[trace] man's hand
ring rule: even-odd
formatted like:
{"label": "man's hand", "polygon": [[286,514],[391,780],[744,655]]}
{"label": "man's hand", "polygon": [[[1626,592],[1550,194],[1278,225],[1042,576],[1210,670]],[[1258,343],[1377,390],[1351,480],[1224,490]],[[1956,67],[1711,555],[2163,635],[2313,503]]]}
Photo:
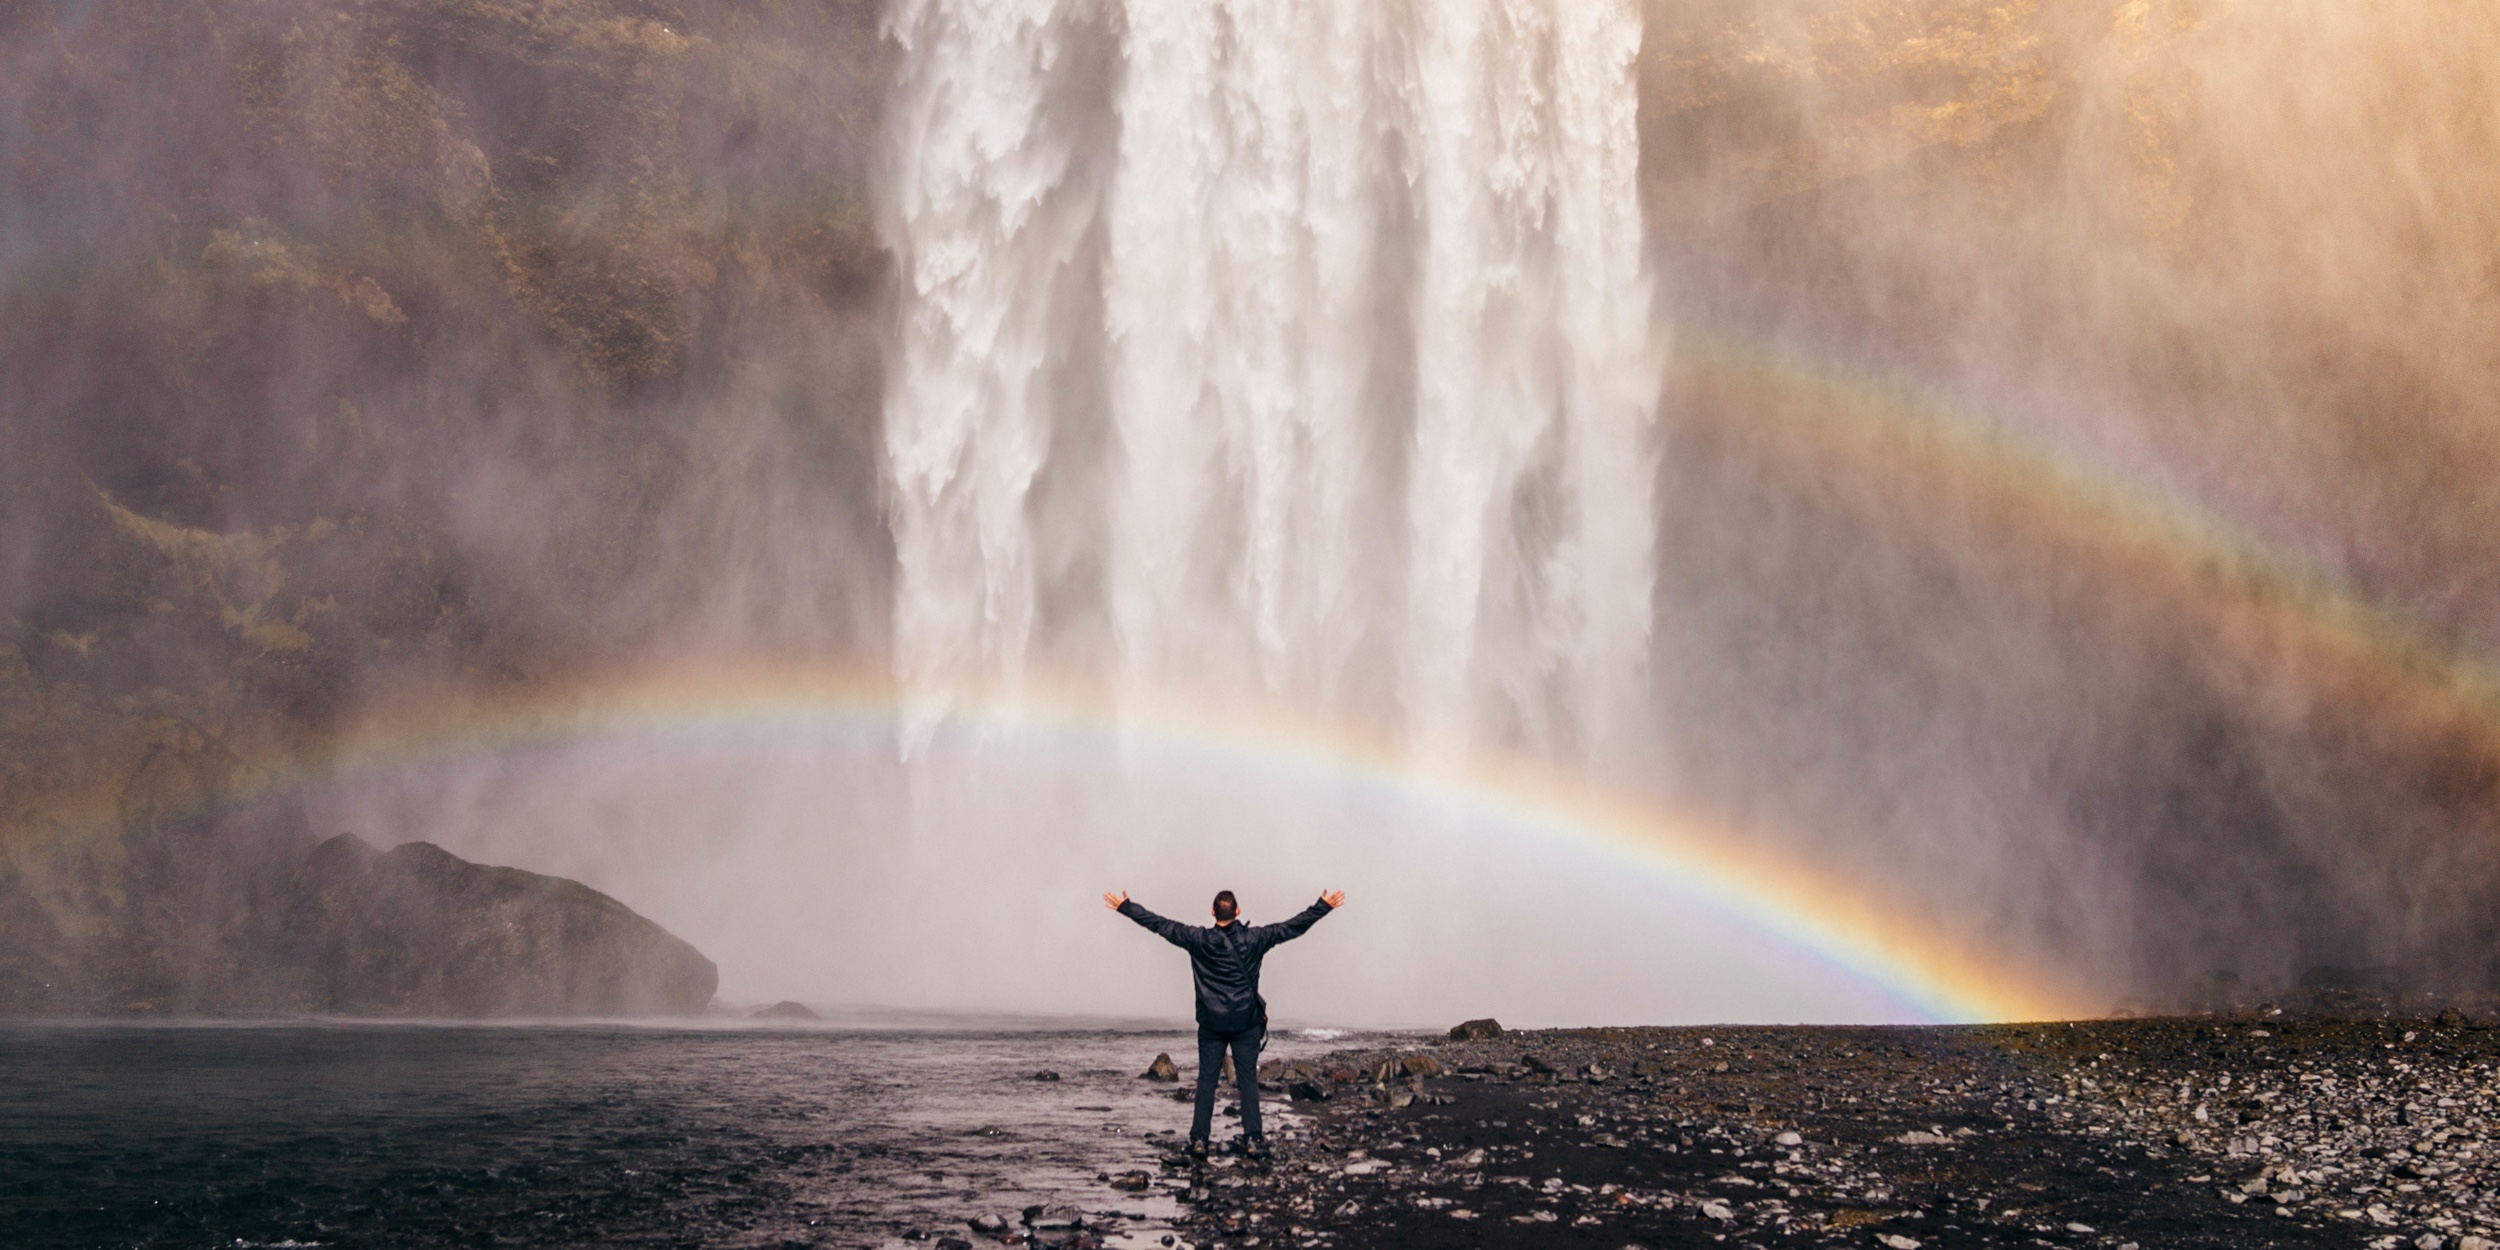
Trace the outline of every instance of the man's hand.
{"label": "man's hand", "polygon": [[1128,894],[1124,891],[1106,892],[1103,896],[1106,907],[1111,909],[1116,910],[1128,901]]}
{"label": "man's hand", "polygon": [[1323,892],[1321,899],[1329,905],[1332,910],[1342,906],[1345,896],[1343,891]]}

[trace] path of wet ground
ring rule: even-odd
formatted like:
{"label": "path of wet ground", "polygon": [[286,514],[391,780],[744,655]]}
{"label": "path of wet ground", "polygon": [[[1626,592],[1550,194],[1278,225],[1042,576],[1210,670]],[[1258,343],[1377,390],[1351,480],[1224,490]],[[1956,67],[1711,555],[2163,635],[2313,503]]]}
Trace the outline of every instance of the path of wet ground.
{"label": "path of wet ground", "polygon": [[2289,1022],[2173,1019],[2005,1027],[1621,1029],[1516,1033],[1479,1041],[1430,1040],[1266,1067],[1271,1084],[1303,1094],[1272,1169],[1166,1162],[1156,1184],[1184,1200],[1179,1240],[1201,1246],[1869,1246],[2410,1247],[2483,1250],[2499,1228],[2493,1082],[2500,1030],[2456,1021]]}

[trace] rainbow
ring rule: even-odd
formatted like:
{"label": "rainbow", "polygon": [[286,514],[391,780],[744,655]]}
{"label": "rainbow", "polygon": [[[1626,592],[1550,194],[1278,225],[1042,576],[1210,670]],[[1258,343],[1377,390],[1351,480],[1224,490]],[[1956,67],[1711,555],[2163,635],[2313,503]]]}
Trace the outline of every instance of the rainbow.
{"label": "rainbow", "polygon": [[[1856,884],[1762,849],[1736,831],[1523,757],[1481,755],[1441,763],[1421,758],[1389,737],[1304,719],[1249,700],[1115,697],[1079,682],[1029,677],[1014,696],[988,697],[957,708],[951,722],[1006,748],[1035,739],[1114,751],[1129,743],[1174,752],[1265,783],[1353,785],[1420,810],[1447,813],[1510,835],[1577,851],[1666,887],[1670,893],[1775,935],[1822,965],[1868,984],[1936,1021],[2043,1020],[2087,1014],[2085,994],[2049,973],[1975,955],[1978,945],[1940,926],[1878,903]],[[714,740],[777,735],[799,740],[866,736],[889,749],[902,740],[903,707],[890,681],[838,665],[782,661],[628,673],[576,682],[565,690],[400,706],[292,769],[277,785],[323,785],[469,758],[509,756],[611,740]]]}
{"label": "rainbow", "polygon": [[[2385,615],[2304,579],[2213,525],[1969,423],[1885,381],[1826,368],[1687,324],[1673,332],[1675,420],[1715,425],[1809,481],[1846,477],[1904,517],[1952,516],[1963,529],[1991,533],[2032,558],[2125,588],[2126,596],[2199,633],[2220,665],[2297,678],[2314,698],[2393,733],[2394,740],[2473,761],[2487,777],[2500,775],[2500,697],[2483,668],[2422,642]],[[1457,813],[1517,837],[1578,849],[1763,930],[1939,1021],[2043,1020],[2092,1014],[2100,1001],[2053,970],[1995,956],[1945,921],[1886,906],[1861,885],[1772,850],[1740,828],[1520,756],[1481,755],[1445,762],[1418,757],[1389,735],[1294,716],[1253,699],[1115,696],[1081,680],[1029,679],[1016,693],[977,699],[959,712],[967,722],[1114,748],[1123,743],[1165,744],[1249,776],[1356,783],[1421,807]],[[897,742],[905,714],[891,679],[838,660],[750,657],[575,678],[536,688],[462,692],[379,708],[357,729],[304,752],[219,801],[457,761],[606,741],[836,730]],[[52,826],[111,819],[102,794],[53,809]]]}
{"label": "rainbow", "polygon": [[2426,638],[2401,620],[2314,578],[2217,520],[2021,441],[1899,379],[1825,365],[1764,341],[1688,321],[1668,330],[1675,352],[1668,392],[1679,421],[1716,429],[1802,481],[1846,481],[1882,502],[1883,521],[1950,528],[1940,543],[1984,535],[2040,565],[2080,574],[2123,591],[2124,599],[2198,635],[2204,653],[2238,672],[2297,677],[2315,702],[2336,706],[2425,751],[2473,762],[2467,770],[2500,779],[2500,681],[2489,667]]}

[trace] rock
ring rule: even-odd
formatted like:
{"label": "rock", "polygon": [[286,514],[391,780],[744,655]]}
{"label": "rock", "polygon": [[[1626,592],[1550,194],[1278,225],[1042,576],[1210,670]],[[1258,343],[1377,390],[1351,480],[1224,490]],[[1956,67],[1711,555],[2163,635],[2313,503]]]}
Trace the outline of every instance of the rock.
{"label": "rock", "polygon": [[972,1230],[987,1236],[997,1236],[1006,1234],[1012,1226],[1011,1222],[1002,1215],[989,1214],[971,1217],[966,1223]]}
{"label": "rock", "polygon": [[1544,1075],[1553,1075],[1558,1071],[1550,1062],[1535,1054],[1523,1054],[1520,1060],[1521,1065],[1533,1073]]}
{"label": "rock", "polygon": [[1452,1040],[1464,1040],[1468,1041],[1485,1040],[1501,1036],[1504,1030],[1497,1021],[1491,1017],[1463,1022],[1449,1030],[1448,1037]]}
{"label": "rock", "polygon": [[1405,1072],[1412,1076],[1424,1078],[1439,1077],[1442,1073],[1441,1065],[1432,1056],[1419,1054],[1405,1056],[1401,1063]]}
{"label": "rock", "polygon": [[934,1250],[973,1250],[973,1244],[969,1241],[959,1237],[948,1235],[939,1237],[934,1244]]}
{"label": "rock", "polygon": [[822,1019],[819,1015],[804,1005],[795,1001],[785,1000],[750,1013],[751,1019],[804,1020],[812,1021]]}
{"label": "rock", "polygon": [[1774,1138],[1775,1144],[1784,1147],[1797,1147],[1803,1145],[1803,1137],[1795,1131],[1783,1131]]}
{"label": "rock", "polygon": [[1920,1130],[1912,1130],[1899,1135],[1891,1140],[1900,1144],[1917,1146],[1930,1145],[1951,1145],[1953,1139],[1948,1135]]}
{"label": "rock", "polygon": [[1329,1100],[1333,1091],[1327,1083],[1314,1079],[1305,1079],[1293,1082],[1289,1087],[1288,1093],[1291,1100],[1316,1102]]}
{"label": "rock", "polygon": [[1159,1053],[1154,1059],[1145,1072],[1140,1075],[1140,1079],[1169,1083],[1179,1081],[1179,1074],[1177,1068],[1168,1053]]}
{"label": "rock", "polygon": [[604,894],[563,878],[470,863],[426,842],[407,843],[383,853],[344,833],[316,848],[290,883],[288,904],[273,945],[278,958],[305,971],[317,1000],[345,1013],[465,1016],[692,1015],[701,1013],[717,985],[717,968],[692,947]]}
{"label": "rock", "polygon": [[1040,1082],[1057,1082],[1062,1080],[1062,1075],[1052,1070],[1041,1070],[1033,1073],[1029,1079]]}
{"label": "rock", "polygon": [[718,972],[700,953],[614,899],[573,881],[469,862],[424,842],[381,851],[346,833],[323,841],[312,832],[301,799],[282,794],[238,803],[231,796],[253,790],[252,772],[217,739],[183,722],[150,727],[140,756],[118,783],[112,825],[94,838],[19,843],[0,867],[0,1015],[203,1015],[292,1014],[478,1016],[700,1015],[711,1003]]}
{"label": "rock", "polygon": [[1141,1170],[1132,1170],[1110,1178],[1108,1183],[1115,1189],[1131,1192],[1142,1192],[1150,1187],[1152,1179],[1149,1173]]}
{"label": "rock", "polygon": [[1923,1243],[1917,1239],[1898,1234],[1884,1233],[1876,1235],[1878,1243],[1890,1250],[1919,1250]]}

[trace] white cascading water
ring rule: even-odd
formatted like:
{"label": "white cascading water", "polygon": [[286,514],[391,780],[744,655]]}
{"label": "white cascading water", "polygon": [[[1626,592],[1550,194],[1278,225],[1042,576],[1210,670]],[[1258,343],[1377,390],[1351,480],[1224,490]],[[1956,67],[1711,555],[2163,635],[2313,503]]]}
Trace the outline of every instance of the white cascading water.
{"label": "white cascading water", "polygon": [[[1304,705],[1393,716],[1423,745],[1457,750],[1488,737],[1577,753],[1605,741],[1642,685],[1652,585],[1649,416],[1657,382],[1640,229],[1633,64],[1641,29],[1632,0],[1440,0],[1428,5],[1281,5],[1250,0],[1158,0],[1129,6],[1100,285],[1111,425],[1120,459],[1099,514],[1115,677],[1128,689],[1246,684]],[[1069,163],[1038,107],[1060,55],[1064,3],[910,0],[893,21],[904,55],[890,228],[909,275],[904,351],[887,418],[899,567],[897,676],[927,708],[969,685],[1013,684],[1034,626],[1032,490],[1047,461],[1054,411],[1036,388],[1048,283],[1082,234],[1064,220],[1018,216],[1050,195]]]}
{"label": "white cascading water", "polygon": [[1048,455],[1054,411],[1048,377],[1050,293],[1055,274],[1080,250],[1090,208],[1063,203],[1073,153],[1045,113],[1075,30],[1066,0],[899,0],[887,29],[904,50],[891,108],[896,140],[884,224],[908,282],[899,352],[887,402],[886,443],[897,565],[894,660],[914,733],[922,733],[970,692],[1014,685],[1020,676],[1035,616],[1035,544],[1026,513],[1027,496]]}
{"label": "white cascading water", "polygon": [[1263,686],[1326,699],[1373,620],[1356,582],[1366,536],[1382,528],[1362,507],[1380,487],[1362,394],[1374,343],[1375,167],[1374,4],[1148,3],[1131,6],[1106,288],[1113,357],[1113,411],[1124,459],[1114,514],[1112,606],[1124,681],[1149,688],[1174,680]]}
{"label": "white cascading water", "polygon": [[1631,70],[1641,42],[1638,11],[1629,0],[1482,0],[1417,5],[1413,142],[1426,243],[1416,315],[1418,393],[1408,499],[1411,541],[1410,714],[1427,742],[1457,745],[1484,726],[1547,748],[1604,743],[1637,690],[1650,626],[1652,519],[1648,428],[1659,378],[1649,344],[1650,311],[1638,209],[1637,97]]}

